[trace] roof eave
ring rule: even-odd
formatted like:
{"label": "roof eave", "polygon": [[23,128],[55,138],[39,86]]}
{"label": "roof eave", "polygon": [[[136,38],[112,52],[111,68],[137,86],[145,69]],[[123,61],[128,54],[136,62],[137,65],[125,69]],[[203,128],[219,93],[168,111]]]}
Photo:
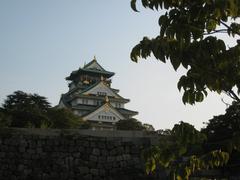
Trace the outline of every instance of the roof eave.
{"label": "roof eave", "polygon": [[65,78],[67,80],[74,80],[74,79],[79,73],[84,72],[93,73],[100,74],[107,77],[108,78],[109,78],[115,75],[115,74],[114,72],[104,71],[97,71],[89,69],[85,69],[79,68],[80,69],[76,72],[77,71],[74,71],[70,74],[71,75]]}

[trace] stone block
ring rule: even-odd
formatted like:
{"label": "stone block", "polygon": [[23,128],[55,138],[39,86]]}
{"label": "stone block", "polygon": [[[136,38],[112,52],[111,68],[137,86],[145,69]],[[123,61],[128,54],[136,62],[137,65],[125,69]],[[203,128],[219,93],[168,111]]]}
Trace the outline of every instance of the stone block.
{"label": "stone block", "polygon": [[84,150],[85,150],[83,146],[79,146],[78,149],[79,152],[84,152]]}
{"label": "stone block", "polygon": [[92,180],[93,178],[94,177],[90,174],[86,174],[88,175],[84,176],[84,180]]}
{"label": "stone block", "polygon": [[17,170],[19,171],[23,171],[25,167],[23,164],[19,164],[21,165],[18,165]]}
{"label": "stone block", "polygon": [[90,146],[92,147],[96,147],[96,143],[94,142],[90,142]]}
{"label": "stone block", "polygon": [[97,164],[97,162],[93,161],[89,161],[88,163],[88,167],[91,168],[96,168]]}
{"label": "stone block", "polygon": [[97,169],[91,169],[90,172],[92,175],[97,176],[99,174],[99,170]]}
{"label": "stone block", "polygon": [[111,150],[109,154],[112,156],[117,155],[117,148],[115,148]]}
{"label": "stone block", "polygon": [[98,148],[103,149],[107,148],[106,147],[105,142],[98,142]]}
{"label": "stone block", "polygon": [[107,162],[114,162],[115,161],[115,157],[111,156],[110,156],[108,157],[107,158]]}
{"label": "stone block", "polygon": [[99,169],[99,175],[101,176],[105,176],[106,175],[106,171],[103,169]]}
{"label": "stone block", "polygon": [[75,158],[79,158],[81,155],[81,153],[77,152],[73,154],[74,159]]}
{"label": "stone block", "polygon": [[124,154],[123,156],[123,160],[128,160],[132,157],[128,154]]}
{"label": "stone block", "polygon": [[97,162],[98,160],[97,156],[91,155],[90,154],[89,160],[93,162]]}
{"label": "stone block", "polygon": [[89,147],[89,142],[88,141],[84,141],[83,146],[85,147]]}
{"label": "stone block", "polygon": [[114,141],[114,146],[116,147],[121,146],[121,142],[119,141]]}
{"label": "stone block", "polygon": [[102,149],[101,152],[102,157],[103,156],[107,156],[108,155],[108,151],[106,149]]}
{"label": "stone block", "polygon": [[96,148],[94,148],[92,154],[98,156],[100,155],[100,150]]}
{"label": "stone block", "polygon": [[98,159],[99,164],[100,163],[102,163],[106,162],[106,157],[104,156],[100,156]]}
{"label": "stone block", "polygon": [[122,161],[123,159],[123,157],[121,156],[117,156],[116,159],[118,161]]}
{"label": "stone block", "polygon": [[79,167],[80,174],[84,175],[89,173],[89,168],[85,166],[81,166],[83,167]]}

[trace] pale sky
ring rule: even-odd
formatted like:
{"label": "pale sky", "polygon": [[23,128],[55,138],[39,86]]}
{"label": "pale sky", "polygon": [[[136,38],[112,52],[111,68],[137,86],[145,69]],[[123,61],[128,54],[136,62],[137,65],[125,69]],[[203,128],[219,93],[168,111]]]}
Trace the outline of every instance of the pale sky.
{"label": "pale sky", "polygon": [[140,8],[140,13],[133,12],[130,7],[130,0],[123,0],[119,1],[107,0],[101,1],[94,0],[0,0],[0,80],[1,84],[0,91],[0,103],[3,103],[6,96],[17,90],[21,90],[30,93],[37,93],[48,98],[52,105],[57,105],[61,94],[68,92],[67,82],[65,79],[72,71],[77,69],[93,59],[95,54],[98,62],[107,70],[117,73],[112,79],[112,87],[120,90],[120,95],[131,100],[126,106],[128,109],[139,111],[139,115],[135,117],[144,123],[152,124],[157,129],[172,128],[174,124],[180,121],[189,122],[199,129],[203,126],[203,122],[205,122],[214,116],[224,113],[226,106],[222,103],[221,97],[227,102],[231,102],[227,97],[210,93],[209,97],[203,102],[192,106],[183,104],[181,100],[182,95],[177,88],[177,84],[179,77],[184,73],[183,69],[176,73],[170,65],[156,61],[153,57],[146,60],[140,60],[139,63],[135,63],[130,60],[130,53],[132,48],[141,40],[143,36],[154,37],[159,33],[158,18],[160,13]]}

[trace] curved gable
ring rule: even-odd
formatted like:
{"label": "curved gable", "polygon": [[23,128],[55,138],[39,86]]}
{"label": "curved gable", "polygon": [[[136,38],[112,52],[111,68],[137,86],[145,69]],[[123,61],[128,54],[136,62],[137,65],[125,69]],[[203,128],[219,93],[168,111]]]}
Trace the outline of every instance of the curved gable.
{"label": "curved gable", "polygon": [[101,82],[92,88],[87,91],[86,91],[82,94],[86,95],[89,94],[93,94],[97,96],[98,95],[103,96],[107,96],[117,98],[121,98],[121,96],[120,96],[116,93],[102,81],[103,82]]}
{"label": "curved gable", "polygon": [[95,121],[104,122],[109,122],[114,123],[120,120],[125,119],[123,115],[122,115],[110,105],[107,103],[105,104],[93,112],[89,114],[82,118],[85,120]]}
{"label": "curved gable", "polygon": [[84,66],[84,69],[93,69],[101,71],[105,71],[106,70],[102,67],[100,67],[102,66],[98,64],[96,60],[91,61],[89,64],[88,64]]}

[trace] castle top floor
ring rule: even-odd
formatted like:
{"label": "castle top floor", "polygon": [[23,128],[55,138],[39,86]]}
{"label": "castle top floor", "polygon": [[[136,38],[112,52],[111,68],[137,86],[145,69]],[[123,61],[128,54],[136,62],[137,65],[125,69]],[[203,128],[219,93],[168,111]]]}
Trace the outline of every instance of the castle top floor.
{"label": "castle top floor", "polygon": [[85,84],[85,85],[90,84],[96,83],[98,81],[103,80],[110,84],[111,84],[111,80],[108,78],[110,78],[116,73],[105,70],[97,61],[95,57],[94,58],[94,59],[83,67],[84,68],[78,68],[80,69],[71,72],[70,76],[66,77],[66,80],[71,81],[71,83],[75,84],[75,85],[79,83],[79,82]]}

